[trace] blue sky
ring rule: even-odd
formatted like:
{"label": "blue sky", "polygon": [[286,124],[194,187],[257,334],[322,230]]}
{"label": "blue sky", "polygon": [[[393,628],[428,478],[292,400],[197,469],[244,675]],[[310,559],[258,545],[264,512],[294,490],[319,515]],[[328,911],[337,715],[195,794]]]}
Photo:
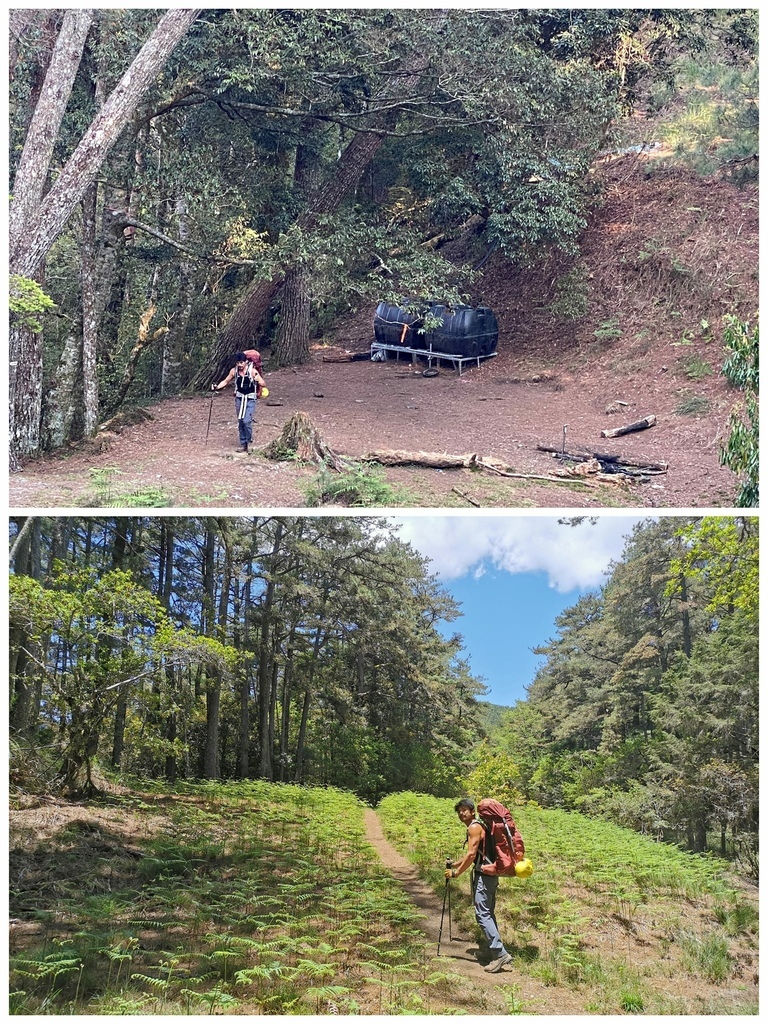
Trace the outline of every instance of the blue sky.
{"label": "blue sky", "polygon": [[602,515],[595,524],[584,522],[576,527],[558,523],[558,515],[522,516],[445,515],[395,517],[399,536],[430,560],[430,569],[461,606],[461,617],[444,627],[447,634],[458,632],[464,637],[465,654],[474,675],[481,677],[489,690],[483,699],[508,706],[523,698],[541,660],[530,650],[556,635],[555,618],[562,610],[574,604],[581,594],[600,587],[611,562],[620,560],[626,538],[643,516]]}

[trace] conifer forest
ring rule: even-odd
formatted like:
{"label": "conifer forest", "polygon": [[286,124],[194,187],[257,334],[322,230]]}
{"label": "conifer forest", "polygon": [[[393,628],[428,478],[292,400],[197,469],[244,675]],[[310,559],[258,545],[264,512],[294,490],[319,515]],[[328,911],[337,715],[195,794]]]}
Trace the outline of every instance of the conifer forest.
{"label": "conifer forest", "polygon": [[[140,515],[12,516],[10,539],[11,1004],[16,1013],[471,1013],[455,978],[469,977],[493,1012],[556,1012],[563,1000],[583,1012],[755,1012],[758,850],[758,526],[756,517],[663,517],[639,521],[603,584],[559,615],[525,698],[510,708],[484,702],[485,685],[469,671],[457,603],[387,517],[343,516],[150,517]],[[501,799],[512,808],[536,868],[528,880],[502,880],[499,917],[510,938],[514,979],[479,983],[465,948],[473,929],[471,903],[457,882],[447,937],[443,859],[461,854],[453,800],[467,792]]]}

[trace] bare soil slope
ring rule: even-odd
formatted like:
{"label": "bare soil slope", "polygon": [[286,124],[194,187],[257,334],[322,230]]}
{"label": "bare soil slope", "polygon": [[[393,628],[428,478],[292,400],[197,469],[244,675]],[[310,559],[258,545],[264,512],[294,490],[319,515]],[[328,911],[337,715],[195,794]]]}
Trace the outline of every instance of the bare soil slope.
{"label": "bare soil slope", "polygon": [[[554,262],[533,272],[517,272],[496,252],[487,261],[471,297],[494,308],[501,330],[497,356],[459,374],[447,366],[432,378],[408,361],[328,361],[341,352],[367,353],[373,336],[370,308],[339,321],[331,334],[316,344],[309,364],[266,373],[271,394],[258,408],[253,454],[237,456],[233,404],[229,396],[215,398],[207,444],[208,396],[167,400],[152,406],[152,420],[37,461],[10,479],[11,504],[20,507],[106,505],[136,491],[162,490],[170,503],[180,507],[302,507],[315,469],[265,460],[257,451],[278,435],[292,412],[306,411],[333,449],[354,458],[385,448],[488,456],[531,476],[551,476],[555,461],[537,445],[588,448],[669,465],[668,473],[628,487],[494,478],[468,470],[388,469],[385,476],[396,487],[409,489],[400,504],[431,506],[560,506],[731,507],[738,488],[733,474],[719,465],[719,450],[737,394],[721,376],[723,314],[754,320],[758,302],[758,202],[755,188],[741,190],[726,179],[700,179],[687,172],[660,170],[648,176],[648,165],[633,157],[604,167],[604,199],[587,230],[576,271],[589,311],[577,320],[554,316],[549,307],[557,296],[556,281],[571,267]],[[650,415],[657,416],[656,427],[614,439],[601,439],[601,432]],[[452,258],[477,257],[477,238],[467,237],[448,243]]]}

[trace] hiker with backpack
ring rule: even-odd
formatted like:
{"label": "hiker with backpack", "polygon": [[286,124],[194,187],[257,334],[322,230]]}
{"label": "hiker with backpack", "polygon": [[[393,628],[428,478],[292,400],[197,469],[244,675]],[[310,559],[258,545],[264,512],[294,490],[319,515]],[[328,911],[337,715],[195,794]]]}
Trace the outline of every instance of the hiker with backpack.
{"label": "hiker with backpack", "polygon": [[235,384],[235,404],[238,422],[239,438],[239,452],[247,452],[252,440],[252,423],[257,399],[266,393],[266,383],[260,372],[261,362],[258,352],[238,352],[235,357],[235,365],[220,383],[212,385],[212,392],[221,390],[234,380]]}
{"label": "hiker with backpack", "polygon": [[[515,865],[530,865],[530,861],[524,861],[525,852],[521,837],[507,809],[495,800],[481,800],[476,815],[474,801],[465,797],[454,806],[459,819],[467,828],[466,852],[462,859],[445,870],[446,879],[456,878],[469,868],[472,867],[472,891],[476,919],[490,950],[491,962],[483,968],[486,972],[496,973],[513,962],[501,939],[495,915],[495,904],[499,876],[506,874],[526,876],[519,871],[515,872]],[[522,869],[529,875],[528,866]]]}

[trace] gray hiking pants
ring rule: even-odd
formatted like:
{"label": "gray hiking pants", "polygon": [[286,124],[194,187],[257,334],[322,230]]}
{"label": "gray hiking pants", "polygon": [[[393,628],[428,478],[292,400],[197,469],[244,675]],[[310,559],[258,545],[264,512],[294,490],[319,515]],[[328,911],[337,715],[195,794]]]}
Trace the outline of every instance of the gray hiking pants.
{"label": "gray hiking pants", "polygon": [[495,916],[495,903],[498,884],[498,876],[489,876],[473,871],[472,885],[473,897],[476,918],[488,944],[492,959],[496,959],[507,953],[500,936]]}
{"label": "gray hiking pants", "polygon": [[235,407],[238,418],[239,440],[242,447],[252,442],[252,424],[256,403],[256,394],[247,396],[243,395],[236,395],[235,400]]}

